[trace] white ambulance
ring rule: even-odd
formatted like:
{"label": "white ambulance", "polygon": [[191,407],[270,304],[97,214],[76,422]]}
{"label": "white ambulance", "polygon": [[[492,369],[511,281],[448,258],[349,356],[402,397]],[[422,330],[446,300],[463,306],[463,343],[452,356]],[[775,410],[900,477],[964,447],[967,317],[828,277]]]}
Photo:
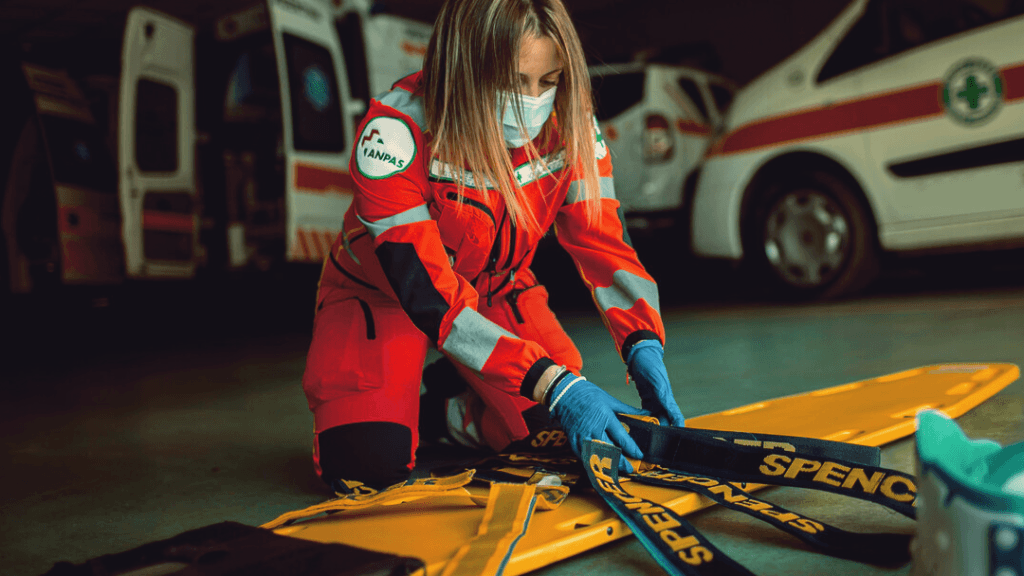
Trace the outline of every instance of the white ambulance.
{"label": "white ambulance", "polygon": [[[217,5],[222,15],[186,21],[142,5],[121,13],[106,3],[87,1],[70,6],[56,18],[42,18],[0,6],[0,18],[19,34],[17,45],[29,47],[13,58],[25,62],[17,74],[35,97],[35,105],[0,118],[0,174],[4,177],[0,277],[12,292],[31,292],[44,284],[102,284],[127,279],[192,278],[198,270],[265,269],[284,262],[322,263],[352,199],[348,162],[355,131],[371,96],[387,90],[394,81],[420,67],[432,26],[375,11],[368,0],[230,0]],[[55,116],[96,125],[114,156],[107,179],[93,178],[104,190],[85,189],[62,175],[84,155],[103,156],[88,146],[104,141],[69,135],[70,122],[49,120]],[[69,226],[69,215],[107,214],[114,198],[120,211],[99,219],[104,226]],[[210,13],[207,3],[183,0],[173,9],[182,14]],[[61,104],[54,108],[55,78],[65,84]],[[120,242],[107,238],[111,223],[120,230]],[[120,30],[124,38],[100,35],[110,29]],[[57,148],[68,138],[72,153]],[[31,164],[20,160],[29,156],[43,160]]]}
{"label": "white ambulance", "polygon": [[590,66],[589,71],[596,101],[596,114],[603,136],[607,139],[612,155],[616,193],[631,232],[653,231],[675,225],[679,210],[683,205],[684,183],[703,157],[713,137],[722,128],[725,112],[736,91],[735,85],[725,78],[693,67],[655,63],[633,62]]}
{"label": "white ambulance", "polygon": [[709,148],[692,203],[692,248],[697,256],[741,260],[759,278],[761,287],[800,299],[835,297],[861,288],[878,272],[880,252],[965,249],[1024,242],[1024,17],[1019,3],[912,0],[855,0],[815,40],[738,92],[727,118],[727,131]]}

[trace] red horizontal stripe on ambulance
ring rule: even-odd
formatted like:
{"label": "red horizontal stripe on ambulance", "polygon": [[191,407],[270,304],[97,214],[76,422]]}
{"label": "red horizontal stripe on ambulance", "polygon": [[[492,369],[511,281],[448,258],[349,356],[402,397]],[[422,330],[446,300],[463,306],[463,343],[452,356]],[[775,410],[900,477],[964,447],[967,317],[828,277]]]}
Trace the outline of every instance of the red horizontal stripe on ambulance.
{"label": "red horizontal stripe on ambulance", "polygon": [[703,136],[709,135],[712,132],[710,127],[696,122],[680,119],[676,121],[676,129],[683,134],[687,134]]}
{"label": "red horizontal stripe on ambulance", "polygon": [[[942,83],[936,82],[895,92],[886,93],[769,119],[742,127],[729,134],[715,146],[709,155],[724,155],[802,140],[867,129],[944,114],[941,98]],[[1008,101],[1024,98],[1024,62],[1000,70],[1004,80],[1004,99]]]}
{"label": "red horizontal stripe on ambulance", "polygon": [[143,212],[143,228],[149,230],[156,230],[170,232],[186,233],[190,234],[194,232],[195,222],[192,214],[175,213],[147,210]]}
{"label": "red horizontal stripe on ambulance", "polygon": [[403,41],[401,45],[402,50],[408,54],[421,57],[425,56],[428,47],[424,44],[414,44],[408,41]]}
{"label": "red horizontal stripe on ambulance", "polygon": [[332,191],[340,192],[353,190],[354,182],[348,170],[341,170],[306,164],[295,164],[295,188],[304,190],[325,193]]}
{"label": "red horizontal stripe on ambulance", "polygon": [[775,118],[740,128],[726,137],[715,152],[719,154],[730,154],[780,144],[918,119],[943,114],[940,98],[941,85],[936,83],[864,99],[846,102]]}
{"label": "red horizontal stripe on ambulance", "polygon": [[1003,80],[1005,81],[1004,90],[1004,97],[1006,101],[1012,101],[1024,98],[1024,63],[1021,63],[1007,68],[1002,71]]}

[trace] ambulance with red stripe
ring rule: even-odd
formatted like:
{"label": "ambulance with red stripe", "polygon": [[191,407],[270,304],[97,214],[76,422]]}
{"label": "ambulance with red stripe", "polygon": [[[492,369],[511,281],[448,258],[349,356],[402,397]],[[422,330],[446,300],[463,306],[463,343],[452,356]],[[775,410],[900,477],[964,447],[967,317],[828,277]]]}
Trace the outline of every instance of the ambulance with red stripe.
{"label": "ambulance with red stripe", "polygon": [[[113,284],[128,279],[188,279],[201,270],[264,270],[288,262],[323,263],[353,197],[348,162],[355,139],[354,130],[365,113],[371,96],[388,90],[394,81],[420,68],[432,26],[376,11],[370,0],[230,0],[218,4],[219,14],[187,20],[141,5],[123,13],[98,0],[75,3],[54,20],[0,5],[0,22],[14,34],[6,60],[18,62],[3,71],[8,86],[24,86],[22,105],[8,107],[0,121],[0,224],[0,292],[29,293],[51,284]],[[183,0],[168,8],[181,17],[207,12],[209,6],[200,0]]]}
{"label": "ambulance with red stripe", "polygon": [[881,252],[939,251],[1009,245],[1024,242],[1024,8],[1018,3],[933,2],[924,0],[855,0],[811,43],[739,91],[727,117],[727,130],[708,150],[692,202],[692,248],[698,256],[742,261],[758,277],[758,285],[798,299],[827,298],[851,293],[866,285],[878,271]]}
{"label": "ambulance with red stripe", "polygon": [[603,133],[610,144],[615,164],[616,193],[631,231],[642,233],[675,226],[678,211],[683,205],[684,182],[701,160],[714,136],[722,127],[725,112],[736,91],[735,85],[725,78],[693,67],[656,63],[634,62],[630,63],[597,65],[589,68],[596,104],[596,115]]}

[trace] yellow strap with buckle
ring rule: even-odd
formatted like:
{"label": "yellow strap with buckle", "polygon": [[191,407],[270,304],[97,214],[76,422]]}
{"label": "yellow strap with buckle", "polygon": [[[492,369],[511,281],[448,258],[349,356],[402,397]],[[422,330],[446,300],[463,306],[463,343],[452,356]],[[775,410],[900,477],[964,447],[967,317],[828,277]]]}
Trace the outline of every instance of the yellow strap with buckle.
{"label": "yellow strap with buckle", "polygon": [[470,495],[463,487],[472,480],[475,470],[468,470],[460,474],[446,477],[424,478],[395,485],[380,491],[373,491],[363,486],[367,493],[346,495],[300,510],[288,512],[260,527],[267,529],[273,529],[296,521],[323,513],[360,510],[375,506],[397,504],[431,496],[446,495]]}
{"label": "yellow strap with buckle", "polygon": [[515,546],[527,530],[533,511],[539,500],[536,484],[492,483],[486,509],[476,536],[460,548],[445,567],[442,576],[500,576],[513,553]]}

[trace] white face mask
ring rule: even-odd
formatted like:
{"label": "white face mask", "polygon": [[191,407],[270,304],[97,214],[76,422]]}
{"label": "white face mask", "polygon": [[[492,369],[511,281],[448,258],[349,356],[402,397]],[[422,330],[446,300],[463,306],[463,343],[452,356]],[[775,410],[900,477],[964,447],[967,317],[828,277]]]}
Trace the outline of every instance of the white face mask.
{"label": "white face mask", "polygon": [[553,110],[556,87],[552,88],[536,97],[524,95],[519,95],[522,105],[522,116],[525,126],[520,128],[517,121],[515,111],[515,95],[510,93],[504,93],[503,97],[499,97],[499,104],[503,99],[506,104],[503,110],[499,107],[498,118],[503,127],[505,141],[510,148],[518,148],[537,137]]}

